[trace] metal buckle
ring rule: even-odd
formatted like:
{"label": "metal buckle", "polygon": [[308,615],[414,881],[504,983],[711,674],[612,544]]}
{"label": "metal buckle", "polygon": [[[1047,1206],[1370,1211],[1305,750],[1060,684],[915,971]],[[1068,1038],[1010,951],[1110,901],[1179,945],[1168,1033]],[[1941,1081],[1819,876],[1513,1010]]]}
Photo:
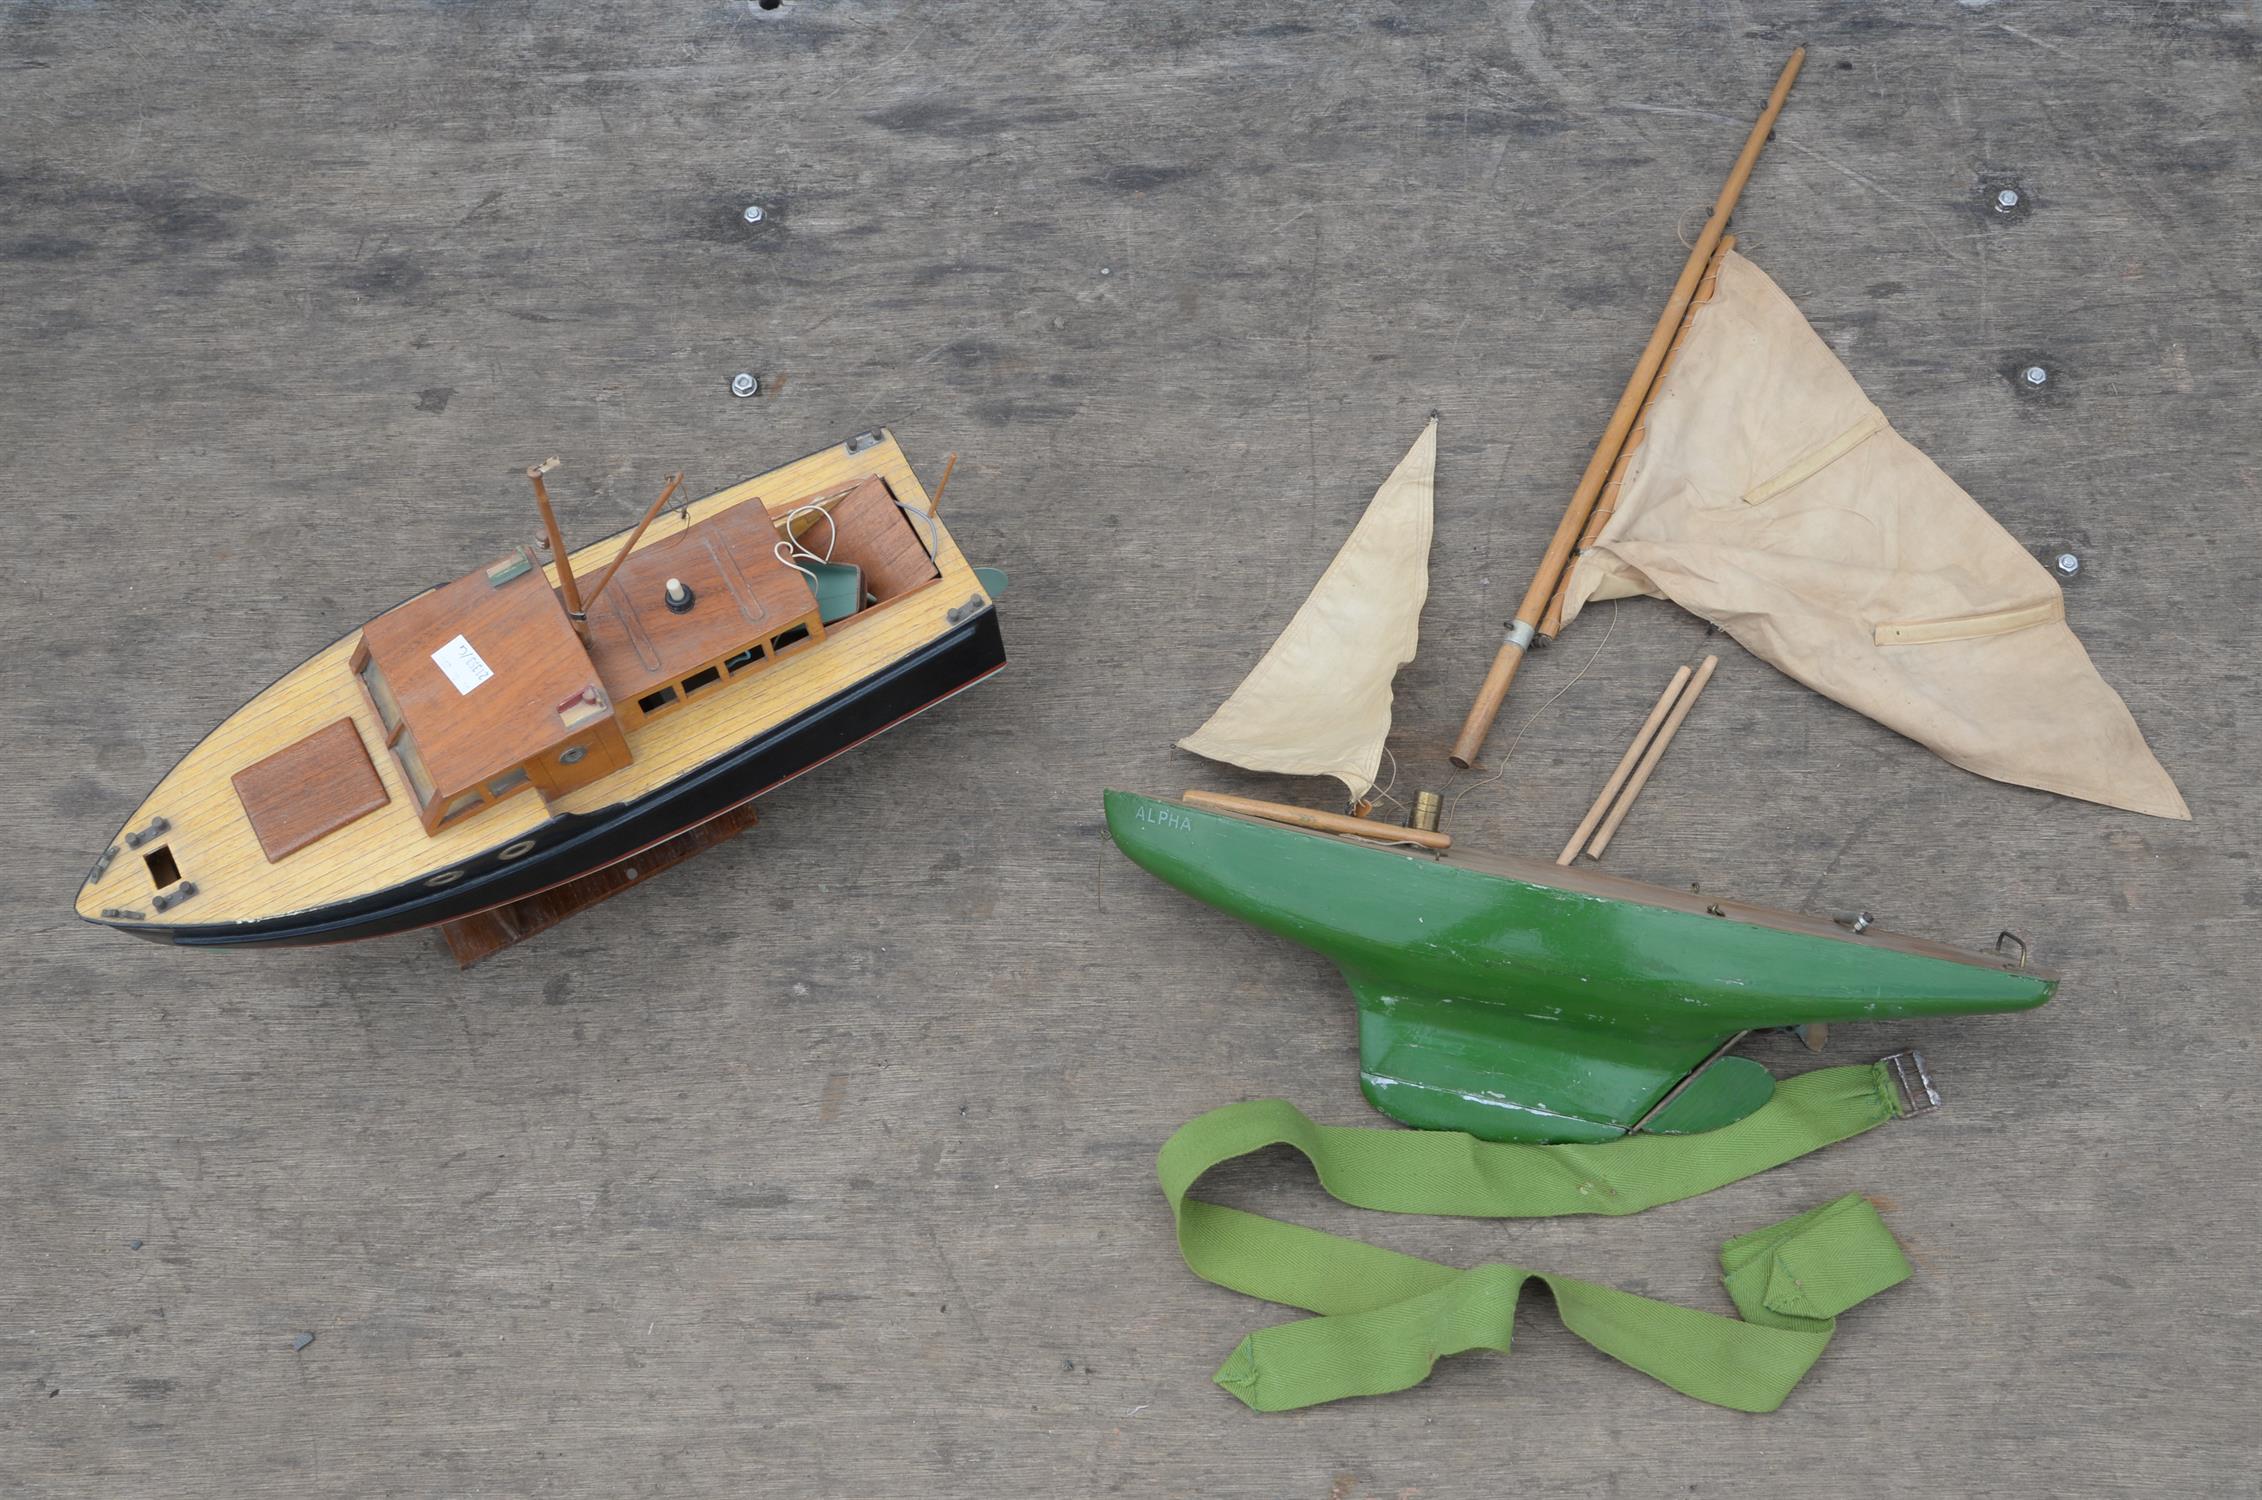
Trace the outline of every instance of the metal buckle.
{"label": "metal buckle", "polygon": [[1931,1112],[1943,1107],[1944,1099],[1935,1086],[1920,1051],[1911,1049],[1890,1055],[1880,1060],[1888,1069],[1899,1093],[1902,1117],[1911,1117]]}

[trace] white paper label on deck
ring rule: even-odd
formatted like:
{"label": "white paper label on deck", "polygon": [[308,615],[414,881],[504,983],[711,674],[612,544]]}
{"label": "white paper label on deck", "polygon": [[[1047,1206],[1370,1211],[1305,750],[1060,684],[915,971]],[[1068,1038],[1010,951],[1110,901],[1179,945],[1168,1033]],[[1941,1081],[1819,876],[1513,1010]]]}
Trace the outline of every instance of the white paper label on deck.
{"label": "white paper label on deck", "polygon": [[461,695],[466,695],[495,674],[463,635],[459,634],[430,655],[434,661]]}

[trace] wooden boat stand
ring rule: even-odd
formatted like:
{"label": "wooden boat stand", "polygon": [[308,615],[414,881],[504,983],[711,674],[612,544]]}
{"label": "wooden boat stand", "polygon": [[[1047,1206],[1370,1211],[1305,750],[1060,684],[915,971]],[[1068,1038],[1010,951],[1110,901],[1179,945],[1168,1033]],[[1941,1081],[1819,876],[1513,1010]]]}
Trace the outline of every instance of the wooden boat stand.
{"label": "wooden boat stand", "polygon": [[751,800],[613,864],[550,889],[490,910],[439,924],[437,931],[460,968],[466,969],[719,844],[757,823],[758,814]]}

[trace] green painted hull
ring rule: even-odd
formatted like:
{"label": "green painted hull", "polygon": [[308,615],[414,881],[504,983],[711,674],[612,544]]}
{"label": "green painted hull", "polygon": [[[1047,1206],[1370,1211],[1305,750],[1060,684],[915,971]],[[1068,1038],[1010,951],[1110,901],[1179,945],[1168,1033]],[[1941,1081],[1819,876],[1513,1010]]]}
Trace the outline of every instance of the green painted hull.
{"label": "green painted hull", "polygon": [[[1623,1134],[1736,1034],[1749,1029],[2031,1009],[2049,1000],[2057,981],[2035,970],[1877,931],[1855,934],[1830,921],[1696,896],[1537,860],[1415,853],[1109,790],[1105,816],[1118,847],[1146,870],[1197,899],[1328,956],[1351,984],[1359,1009],[1362,1090],[1377,1109],[1409,1124],[1500,1140],[1599,1141]],[[1759,1065],[1731,1056],[1709,1066],[1645,1128],[1687,1132],[1728,1124],[1765,1102],[1773,1082]]]}

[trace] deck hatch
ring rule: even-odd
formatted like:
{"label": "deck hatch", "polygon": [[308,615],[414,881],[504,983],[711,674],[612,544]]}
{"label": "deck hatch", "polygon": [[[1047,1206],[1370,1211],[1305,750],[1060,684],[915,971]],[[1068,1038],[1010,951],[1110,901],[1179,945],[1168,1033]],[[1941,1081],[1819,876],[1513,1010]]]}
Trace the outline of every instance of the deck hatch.
{"label": "deck hatch", "polygon": [[231,781],[268,862],[278,861],[388,803],[388,795],[352,718],[346,716],[235,774]]}

